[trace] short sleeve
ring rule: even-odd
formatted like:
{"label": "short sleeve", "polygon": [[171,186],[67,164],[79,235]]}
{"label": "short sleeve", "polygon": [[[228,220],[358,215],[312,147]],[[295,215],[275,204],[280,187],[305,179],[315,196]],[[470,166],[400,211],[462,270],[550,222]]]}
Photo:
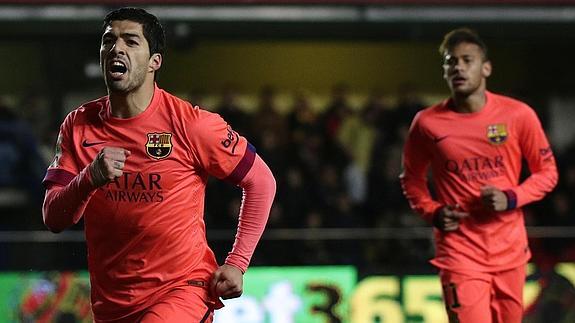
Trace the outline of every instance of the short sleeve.
{"label": "short sleeve", "polygon": [[192,146],[194,157],[204,170],[211,175],[217,178],[226,180],[234,184],[238,184],[248,172],[252,165],[255,158],[255,148],[242,136],[223,120],[223,118],[217,114],[203,110],[198,110],[198,117],[192,122],[191,127],[188,132]]}

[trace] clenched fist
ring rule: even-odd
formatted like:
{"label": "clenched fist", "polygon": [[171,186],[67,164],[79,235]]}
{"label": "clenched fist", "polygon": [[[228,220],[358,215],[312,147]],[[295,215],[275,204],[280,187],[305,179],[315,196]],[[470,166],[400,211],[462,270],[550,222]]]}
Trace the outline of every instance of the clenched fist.
{"label": "clenched fist", "polygon": [[502,211],[506,210],[508,206],[508,202],[507,197],[504,192],[500,190],[495,187],[489,185],[481,187],[481,191],[480,195],[483,205],[488,209],[492,211]]}
{"label": "clenched fist", "polygon": [[225,264],[220,266],[213,275],[210,286],[210,290],[213,296],[217,297],[221,297],[225,299],[235,298],[241,296],[243,292],[243,275],[242,271],[238,268],[230,265]]}
{"label": "clenched fist", "polygon": [[92,184],[98,187],[100,187],[122,175],[126,160],[131,153],[130,151],[122,148],[114,147],[104,147],[98,154],[90,165],[90,169],[92,177]]}

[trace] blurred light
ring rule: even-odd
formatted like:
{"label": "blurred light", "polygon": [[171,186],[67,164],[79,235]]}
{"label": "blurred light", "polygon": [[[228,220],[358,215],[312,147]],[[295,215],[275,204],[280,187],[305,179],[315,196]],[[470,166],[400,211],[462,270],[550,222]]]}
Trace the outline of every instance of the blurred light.
{"label": "blurred light", "polygon": [[[263,5],[221,6],[172,6],[164,5],[143,7],[164,20],[205,21],[266,21],[289,22],[390,22],[449,22],[468,21],[491,22],[575,22],[575,6],[478,6],[418,6],[336,5]],[[4,5],[0,7],[0,20],[10,21],[33,20],[101,20],[109,10],[107,7],[94,5],[55,5],[33,6]]]}
{"label": "blurred light", "polygon": [[36,7],[30,6],[0,6],[0,20],[11,20],[15,21],[26,20],[74,20],[97,19],[102,19],[108,11],[105,8],[100,6],[71,6],[52,5],[48,6],[40,6]]}
{"label": "blurred light", "polygon": [[100,78],[102,77],[102,73],[99,62],[89,62],[85,64],[84,69],[84,73],[86,77],[92,79],[96,78]]}
{"label": "blurred light", "polygon": [[178,23],[180,24],[175,25],[174,29],[174,33],[176,37],[180,37],[184,38],[189,36],[191,31],[190,27],[188,24],[182,23]]}
{"label": "blurred light", "polygon": [[398,22],[403,21],[426,22],[455,22],[459,21],[472,22],[570,22],[575,21],[575,7],[511,7],[499,6],[497,7],[371,7],[366,10],[366,20],[370,22]]}
{"label": "blurred light", "polygon": [[357,21],[361,20],[362,15],[359,7],[347,6],[340,6],[336,7],[330,6],[253,6],[231,7],[179,7],[155,6],[147,8],[153,13],[164,19],[185,20],[224,21],[351,21]]}

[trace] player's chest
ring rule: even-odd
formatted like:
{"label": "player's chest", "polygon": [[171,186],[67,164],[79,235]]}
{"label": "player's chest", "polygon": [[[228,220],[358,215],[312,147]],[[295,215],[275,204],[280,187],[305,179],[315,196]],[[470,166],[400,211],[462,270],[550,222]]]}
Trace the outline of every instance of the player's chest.
{"label": "player's chest", "polygon": [[183,168],[189,168],[190,164],[187,151],[180,135],[172,127],[148,125],[147,126],[123,128],[106,126],[98,127],[85,127],[76,132],[73,145],[76,150],[77,162],[82,166],[89,164],[104,147],[117,147],[129,150],[130,154],[125,164],[125,172],[139,172],[143,170],[165,171],[170,170],[177,171]]}
{"label": "player's chest", "polygon": [[472,156],[485,156],[503,154],[507,151],[518,149],[517,130],[515,125],[510,119],[503,117],[486,120],[441,120],[441,122],[437,122],[428,128],[428,137],[431,148],[437,158],[444,159],[451,159],[459,157]]}

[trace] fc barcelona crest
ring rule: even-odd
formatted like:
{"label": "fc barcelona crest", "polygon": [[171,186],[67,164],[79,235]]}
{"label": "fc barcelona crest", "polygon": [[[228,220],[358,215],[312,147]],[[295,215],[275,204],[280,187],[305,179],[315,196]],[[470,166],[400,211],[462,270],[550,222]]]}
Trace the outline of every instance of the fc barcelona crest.
{"label": "fc barcelona crest", "polygon": [[489,125],[487,129],[487,135],[488,139],[492,144],[497,145],[504,143],[507,139],[508,137],[508,133],[507,129],[506,124],[496,124],[494,125]]}
{"label": "fc barcelona crest", "polygon": [[172,134],[170,133],[147,133],[148,139],[146,145],[146,151],[149,156],[155,159],[163,159],[167,157],[171,153],[172,149],[172,144],[171,140]]}

